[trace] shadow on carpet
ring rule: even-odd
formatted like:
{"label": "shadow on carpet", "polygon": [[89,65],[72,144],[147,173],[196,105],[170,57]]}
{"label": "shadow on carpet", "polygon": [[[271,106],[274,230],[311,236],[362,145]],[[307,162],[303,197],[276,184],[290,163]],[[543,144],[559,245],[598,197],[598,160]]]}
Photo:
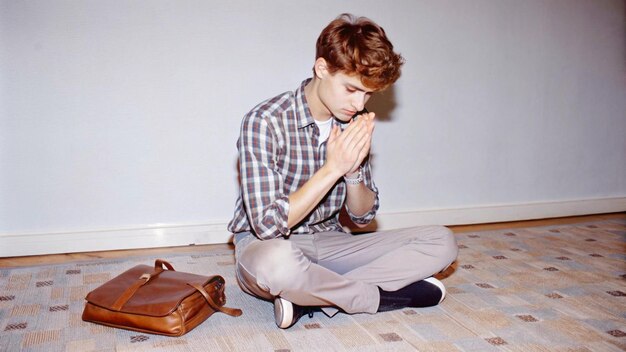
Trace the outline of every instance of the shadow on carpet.
{"label": "shadow on carpet", "polygon": [[337,315],[332,319],[319,312],[311,319],[305,317],[290,330],[280,330],[274,325],[272,304],[252,297],[239,290],[234,277],[234,259],[232,250],[218,250],[184,255],[158,256],[171,262],[177,270],[201,274],[220,274],[226,279],[228,306],[240,308],[245,312],[239,319],[218,313],[183,337],[173,338],[115,329],[81,321],[84,298],[88,292],[134,265],[154,263],[155,257],[103,260],[26,268],[0,269],[0,351],[325,351],[626,351],[626,223],[618,220],[579,224],[456,234],[460,249],[458,261],[441,276],[449,295],[439,306],[425,309],[408,309],[376,314]]}

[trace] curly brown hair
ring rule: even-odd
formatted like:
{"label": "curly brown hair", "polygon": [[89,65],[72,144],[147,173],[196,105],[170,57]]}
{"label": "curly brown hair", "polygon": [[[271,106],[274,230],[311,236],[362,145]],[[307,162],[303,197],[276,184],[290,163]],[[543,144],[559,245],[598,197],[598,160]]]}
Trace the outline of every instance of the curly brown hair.
{"label": "curly brown hair", "polygon": [[365,17],[357,17],[351,14],[344,13],[331,22],[321,33],[316,44],[316,59],[321,57],[326,60],[330,74],[339,71],[349,75],[358,75],[365,86],[376,91],[383,90],[395,82],[401,76],[400,68],[405,59],[399,54],[393,51],[393,46],[387,37],[382,27]]}

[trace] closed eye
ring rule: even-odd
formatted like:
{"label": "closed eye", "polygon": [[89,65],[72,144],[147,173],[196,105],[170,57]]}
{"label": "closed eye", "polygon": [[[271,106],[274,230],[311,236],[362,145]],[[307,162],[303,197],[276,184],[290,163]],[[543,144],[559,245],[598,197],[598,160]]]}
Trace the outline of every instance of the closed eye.
{"label": "closed eye", "polygon": [[344,87],[346,87],[346,91],[350,93],[354,93],[358,91],[360,92],[364,92],[366,96],[370,96],[374,93],[372,91],[364,90],[358,87],[356,87],[352,85],[348,85]]}

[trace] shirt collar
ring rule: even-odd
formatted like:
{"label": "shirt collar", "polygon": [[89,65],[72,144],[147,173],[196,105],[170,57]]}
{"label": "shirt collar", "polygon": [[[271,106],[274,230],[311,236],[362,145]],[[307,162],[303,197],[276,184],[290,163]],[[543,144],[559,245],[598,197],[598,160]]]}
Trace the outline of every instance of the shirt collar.
{"label": "shirt collar", "polygon": [[298,128],[303,128],[315,123],[306,100],[304,89],[311,80],[310,78],[303,81],[300,86],[295,92],[296,112],[297,124],[298,122]]}
{"label": "shirt collar", "polygon": [[[305,94],[304,89],[308,83],[312,80],[312,78],[308,78],[301,83],[300,87],[296,90],[295,94],[296,110],[296,116],[298,128],[302,128],[306,127],[315,123],[314,119],[308,105]],[[340,122],[332,116],[331,117],[333,126],[336,125],[342,126]]]}

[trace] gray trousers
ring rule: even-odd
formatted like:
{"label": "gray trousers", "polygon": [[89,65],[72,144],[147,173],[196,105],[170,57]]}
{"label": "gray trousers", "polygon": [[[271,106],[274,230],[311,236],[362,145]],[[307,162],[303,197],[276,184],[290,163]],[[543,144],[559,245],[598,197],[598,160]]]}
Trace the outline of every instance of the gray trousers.
{"label": "gray trousers", "polygon": [[442,226],[422,226],[411,228],[356,235],[339,232],[325,232],[308,235],[293,235],[286,239],[260,240],[250,233],[239,233],[235,235],[236,247],[236,271],[239,284],[245,292],[269,301],[279,296],[297,305],[325,307],[324,311],[329,315],[336,313],[338,308],[348,313],[375,313],[379,305],[379,287],[387,291],[394,291],[442,271],[455,260],[458,252],[455,238],[450,230]]}

